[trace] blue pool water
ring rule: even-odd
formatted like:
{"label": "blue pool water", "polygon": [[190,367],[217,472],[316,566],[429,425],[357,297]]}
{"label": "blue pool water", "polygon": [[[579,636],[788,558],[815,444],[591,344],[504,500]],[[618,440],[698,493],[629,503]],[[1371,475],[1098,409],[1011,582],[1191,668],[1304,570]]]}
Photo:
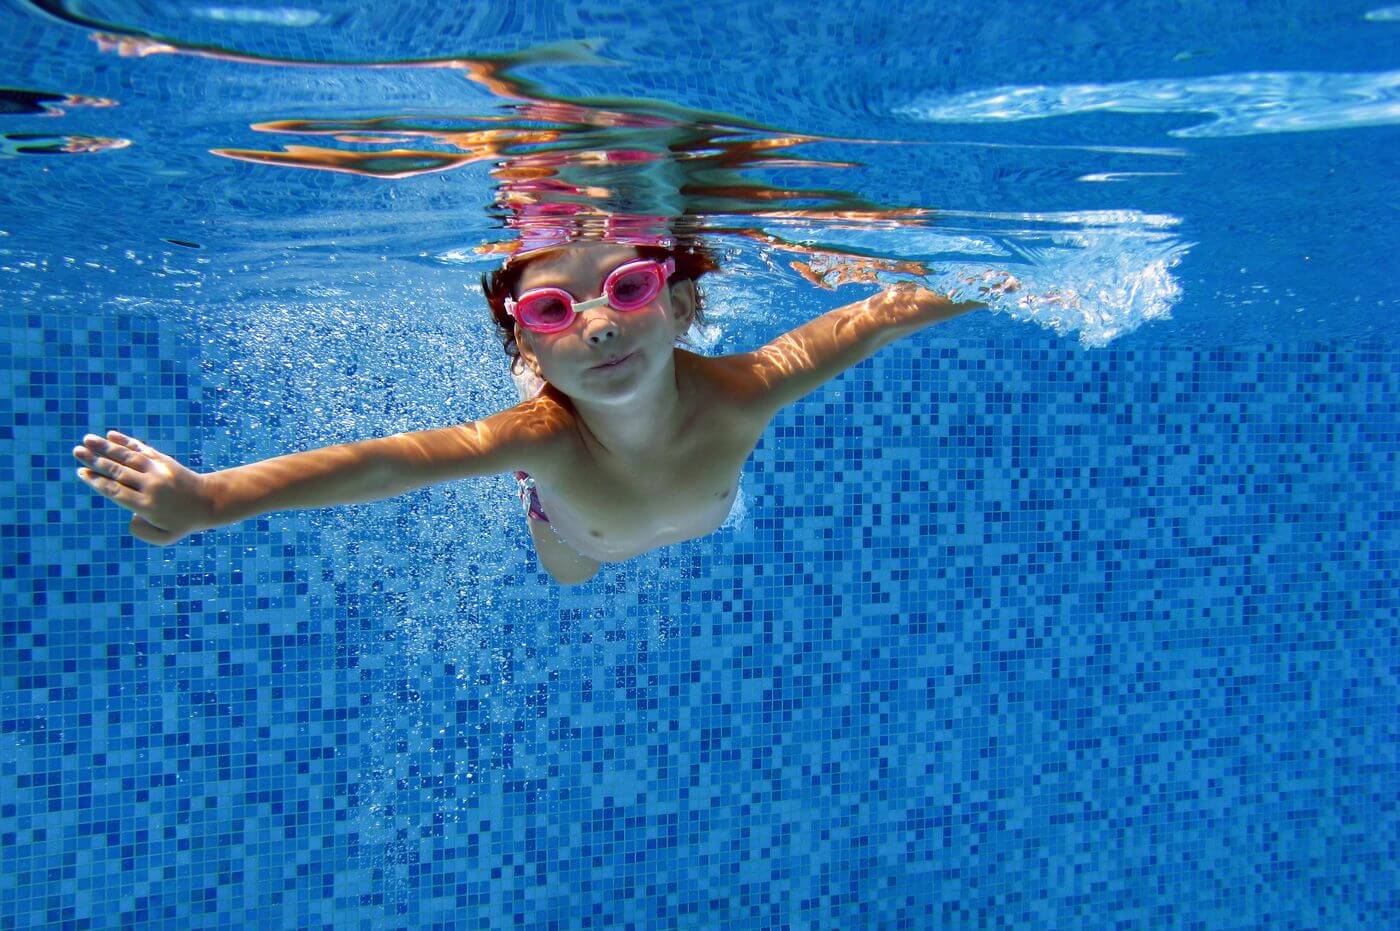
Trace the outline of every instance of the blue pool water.
{"label": "blue pool water", "polygon": [[[0,470],[0,928],[1378,928],[1400,920],[1397,861],[1400,369],[1395,278],[1400,7],[1374,3],[855,3],[418,4],[10,0],[0,7],[0,374]],[[610,566],[583,587],[557,588],[538,566],[509,476],[447,483],[375,503],[267,515],[158,549],[129,535],[126,513],[77,481],[70,450],[87,433],[120,428],[204,472],[300,450],[479,419],[517,400],[476,282],[513,240],[521,201],[568,204],[584,213],[680,217],[722,257],[693,346],[711,355],[743,351],[897,279],[954,287],[970,272],[1008,269],[1024,284],[1018,295],[901,340],[780,414],[744,468],[736,510],[716,534]]]}

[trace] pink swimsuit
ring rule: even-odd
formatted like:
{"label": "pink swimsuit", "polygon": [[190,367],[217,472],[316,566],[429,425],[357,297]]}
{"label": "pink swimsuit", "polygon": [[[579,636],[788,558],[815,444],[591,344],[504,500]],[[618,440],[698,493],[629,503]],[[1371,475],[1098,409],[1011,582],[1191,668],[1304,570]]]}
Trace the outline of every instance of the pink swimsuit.
{"label": "pink swimsuit", "polygon": [[535,487],[533,478],[527,473],[523,471],[515,471],[514,475],[519,484],[521,500],[529,517],[549,523],[549,519],[541,507]]}

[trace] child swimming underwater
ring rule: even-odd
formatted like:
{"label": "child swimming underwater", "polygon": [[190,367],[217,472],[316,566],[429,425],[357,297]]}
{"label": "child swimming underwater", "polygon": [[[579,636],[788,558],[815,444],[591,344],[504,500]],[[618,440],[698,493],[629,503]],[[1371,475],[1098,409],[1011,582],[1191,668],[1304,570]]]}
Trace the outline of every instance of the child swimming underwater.
{"label": "child swimming underwater", "polygon": [[733,505],[741,469],[775,414],[885,346],[930,325],[988,305],[978,301],[960,301],[905,283],[825,314],[750,352],[708,358],[675,345],[702,313],[696,279],[716,267],[703,247],[598,240],[569,242],[520,254],[482,281],[523,395],[521,403],[475,422],[347,443],[200,475],[125,433],[90,435],[72,452],[84,465],[77,473],[94,491],[134,512],[129,531],[144,542],[166,546],[193,532],[224,526],[271,511],[376,501],[442,481],[515,472],[528,508],[527,520],[541,566],[561,585],[589,581],[603,565],[708,534],[721,526]]}

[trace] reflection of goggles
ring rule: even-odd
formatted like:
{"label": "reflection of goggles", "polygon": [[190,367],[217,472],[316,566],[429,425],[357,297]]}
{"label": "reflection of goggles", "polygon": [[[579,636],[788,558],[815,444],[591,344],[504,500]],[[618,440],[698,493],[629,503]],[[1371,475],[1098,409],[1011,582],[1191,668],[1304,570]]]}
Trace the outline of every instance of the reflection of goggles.
{"label": "reflection of goggles", "polygon": [[[661,216],[592,213],[580,204],[571,203],[544,202],[540,203],[509,203],[511,214],[506,223],[521,235],[511,250],[513,254],[508,263],[519,260],[529,253],[578,240],[594,240],[626,245],[672,248],[676,241],[669,231],[669,218]],[[526,186],[544,182],[525,182]],[[579,190],[566,185],[575,193]]]}
{"label": "reflection of goggles", "polygon": [[538,333],[553,333],[568,328],[579,312],[606,304],[623,313],[638,310],[652,303],[675,270],[675,259],[667,258],[664,263],[651,259],[633,259],[622,264],[609,273],[602,284],[602,296],[578,303],[571,294],[563,289],[550,287],[530,289],[517,300],[507,297],[504,303],[506,312],[526,328]]}

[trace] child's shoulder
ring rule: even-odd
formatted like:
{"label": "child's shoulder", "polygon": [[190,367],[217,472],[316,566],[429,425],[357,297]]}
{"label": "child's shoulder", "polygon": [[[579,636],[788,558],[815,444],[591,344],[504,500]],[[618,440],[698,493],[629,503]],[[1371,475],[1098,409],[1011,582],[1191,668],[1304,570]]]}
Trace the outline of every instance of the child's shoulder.
{"label": "child's shoulder", "polygon": [[692,389],[700,394],[700,400],[709,408],[731,414],[742,424],[766,422],[764,399],[768,393],[760,368],[756,365],[751,352],[717,356],[705,356],[677,349],[678,367],[684,358],[684,364],[690,375]]}
{"label": "child's shoulder", "polygon": [[675,352],[678,371],[691,377],[694,390],[701,391],[720,399],[741,398],[747,389],[746,380],[751,374],[743,363],[743,354],[708,356],[677,348]]}
{"label": "child's shoulder", "polygon": [[543,383],[538,393],[505,410],[518,415],[520,422],[530,433],[543,439],[563,436],[576,425],[576,412],[569,397],[549,383]]}
{"label": "child's shoulder", "polygon": [[538,477],[549,475],[579,454],[581,446],[578,442],[578,419],[569,397],[550,385],[546,385],[539,393],[493,415],[492,419],[500,423],[502,434],[528,457],[529,465],[525,470]]}

